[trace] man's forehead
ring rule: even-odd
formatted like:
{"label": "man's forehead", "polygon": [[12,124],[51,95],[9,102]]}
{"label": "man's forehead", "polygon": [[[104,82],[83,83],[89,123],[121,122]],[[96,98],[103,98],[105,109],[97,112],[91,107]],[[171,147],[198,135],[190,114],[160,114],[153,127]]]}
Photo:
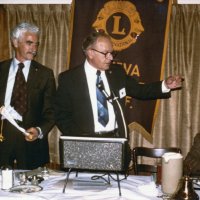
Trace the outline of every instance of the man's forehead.
{"label": "man's forehead", "polygon": [[100,37],[96,44],[97,46],[102,47],[112,48],[112,42],[107,38],[101,38],[100,40]]}
{"label": "man's forehead", "polygon": [[31,41],[35,42],[38,41],[38,35],[36,33],[24,32],[23,32],[20,38],[22,40],[27,41]]}

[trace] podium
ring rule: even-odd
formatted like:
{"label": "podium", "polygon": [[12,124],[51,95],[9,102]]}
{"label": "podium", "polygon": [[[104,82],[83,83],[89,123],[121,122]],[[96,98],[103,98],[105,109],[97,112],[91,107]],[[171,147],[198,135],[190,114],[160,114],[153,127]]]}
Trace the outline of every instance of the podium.
{"label": "podium", "polygon": [[69,178],[70,172],[75,169],[76,170],[85,170],[92,171],[105,172],[113,179],[110,174],[114,172],[117,176],[117,179],[119,191],[119,196],[121,193],[119,175],[120,172],[124,172],[126,167],[126,151],[128,144],[127,139],[123,138],[110,138],[88,137],[80,137],[64,136],[60,136],[60,163],[62,168],[68,169],[68,171],[63,191],[64,193]]}

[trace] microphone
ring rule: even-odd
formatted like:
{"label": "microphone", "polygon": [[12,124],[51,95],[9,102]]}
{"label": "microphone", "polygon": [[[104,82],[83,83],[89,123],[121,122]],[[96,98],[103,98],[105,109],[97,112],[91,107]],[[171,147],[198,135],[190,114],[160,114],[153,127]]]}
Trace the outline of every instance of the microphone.
{"label": "microphone", "polygon": [[[120,114],[121,115],[124,128],[125,134],[125,138],[128,138],[128,131],[126,126],[126,122],[122,107],[121,106],[118,100],[118,98],[113,91],[111,91],[111,95],[107,95],[109,94],[105,91],[104,86],[101,80],[100,83],[96,85],[99,90],[103,93],[108,101],[109,101],[112,105],[115,100],[117,106],[118,106]],[[113,106],[115,114],[116,112],[116,111],[114,107],[114,104]]]}
{"label": "microphone", "polygon": [[107,95],[109,94],[105,91],[104,86],[102,82],[102,80],[100,83],[96,85],[97,87],[103,94],[110,103],[112,103],[112,99],[113,100],[111,95]]}

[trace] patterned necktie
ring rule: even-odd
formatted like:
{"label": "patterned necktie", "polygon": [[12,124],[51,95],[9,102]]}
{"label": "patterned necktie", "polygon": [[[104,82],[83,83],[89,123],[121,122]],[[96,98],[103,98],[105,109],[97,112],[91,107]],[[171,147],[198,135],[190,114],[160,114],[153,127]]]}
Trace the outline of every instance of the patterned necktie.
{"label": "patterned necktie", "polygon": [[103,94],[102,89],[104,89],[104,86],[100,75],[101,73],[98,69],[97,73],[96,90],[97,100],[98,116],[98,121],[105,127],[108,122],[109,118],[108,114],[107,101],[106,96]]}
{"label": "patterned necktie", "polygon": [[18,70],[16,74],[15,81],[12,94],[11,101],[11,106],[13,106],[16,111],[21,115],[22,115],[26,112],[27,108],[27,87],[24,75],[22,71],[24,64],[22,63],[17,64],[19,65]]}

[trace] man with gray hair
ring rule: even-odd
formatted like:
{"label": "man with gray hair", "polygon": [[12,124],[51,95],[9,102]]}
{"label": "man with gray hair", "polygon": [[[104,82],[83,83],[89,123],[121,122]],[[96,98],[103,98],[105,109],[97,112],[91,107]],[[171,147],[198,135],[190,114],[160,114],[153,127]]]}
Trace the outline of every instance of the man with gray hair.
{"label": "man with gray hair", "polygon": [[37,53],[39,42],[39,29],[37,26],[23,22],[16,26],[11,33],[11,41],[14,51],[13,58],[5,61],[0,62],[0,107],[3,106],[9,114],[16,122],[20,127],[24,128],[31,137],[25,136],[14,126],[6,119],[2,115],[1,120],[0,163],[0,166],[7,165],[14,166],[14,162],[15,160],[17,165],[16,167],[20,169],[33,169],[44,165],[49,162],[48,134],[54,125],[54,115],[52,103],[56,87],[54,75],[52,70],[33,60]]}

